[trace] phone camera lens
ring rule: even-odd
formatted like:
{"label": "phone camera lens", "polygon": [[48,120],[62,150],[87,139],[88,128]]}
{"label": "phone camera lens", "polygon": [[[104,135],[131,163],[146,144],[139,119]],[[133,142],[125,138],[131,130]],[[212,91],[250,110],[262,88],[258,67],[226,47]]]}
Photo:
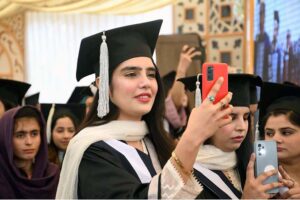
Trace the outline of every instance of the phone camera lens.
{"label": "phone camera lens", "polygon": [[261,144],[258,144],[258,147],[261,147]]}
{"label": "phone camera lens", "polygon": [[260,153],[257,155],[261,156],[263,154]]}

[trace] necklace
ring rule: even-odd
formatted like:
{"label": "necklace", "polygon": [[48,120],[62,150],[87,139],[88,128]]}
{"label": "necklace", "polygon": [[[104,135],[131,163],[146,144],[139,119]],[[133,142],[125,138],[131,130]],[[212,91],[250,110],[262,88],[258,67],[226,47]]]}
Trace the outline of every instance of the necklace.
{"label": "necklace", "polygon": [[223,173],[226,177],[231,183],[235,188],[241,192],[242,190],[240,181],[240,177],[238,171],[235,169],[231,169],[227,170],[223,170]]}

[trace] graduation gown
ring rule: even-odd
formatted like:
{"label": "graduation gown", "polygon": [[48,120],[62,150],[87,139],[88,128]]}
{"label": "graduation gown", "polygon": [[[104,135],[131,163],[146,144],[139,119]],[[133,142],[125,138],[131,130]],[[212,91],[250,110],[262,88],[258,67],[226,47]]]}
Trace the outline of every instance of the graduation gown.
{"label": "graduation gown", "polygon": [[[221,186],[220,188],[220,182],[214,182],[210,176],[206,173],[201,172],[197,170],[194,170],[194,173],[198,181],[202,184],[203,188],[202,192],[197,196],[197,199],[232,199],[225,191]],[[237,190],[233,184],[227,178],[222,171],[218,170],[212,170],[223,182],[234,195],[239,199],[241,198],[242,194],[239,190]]]}
{"label": "graduation gown", "polygon": [[[107,199],[114,198],[123,199],[127,198],[132,199],[138,198],[147,199],[148,197],[149,184],[141,182],[136,172],[124,155],[103,141],[99,141],[90,146],[85,152],[79,167],[78,197],[79,198],[103,198]],[[143,152],[136,150],[153,178],[156,172],[149,156]]]}
{"label": "graduation gown", "polygon": [[[185,184],[174,167],[169,160],[162,169],[157,167],[158,160],[152,158],[158,158],[153,155],[153,147],[149,138],[144,138],[145,146],[149,153],[149,155],[136,149],[134,149],[141,161],[138,165],[132,166],[137,163],[127,160],[132,158],[131,153],[127,153],[116,149],[106,143],[108,141],[100,141],[92,144],[84,153],[79,166],[78,175],[78,188],[77,192],[78,198],[102,198],[109,199],[113,198],[124,199],[133,199],[140,198],[144,199],[153,198],[195,198],[202,189],[195,177],[191,177]],[[138,172],[149,172],[150,178]],[[145,165],[145,169],[137,169],[141,165]],[[126,158],[126,154],[131,155]],[[149,141],[151,145],[149,147]]]}

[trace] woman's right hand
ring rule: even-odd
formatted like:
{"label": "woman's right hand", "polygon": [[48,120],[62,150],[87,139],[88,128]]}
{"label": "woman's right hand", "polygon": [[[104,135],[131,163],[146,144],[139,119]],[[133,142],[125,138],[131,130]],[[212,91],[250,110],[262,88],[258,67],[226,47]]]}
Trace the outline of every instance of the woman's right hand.
{"label": "woman's right hand", "polygon": [[267,199],[271,198],[276,194],[270,194],[266,191],[283,186],[283,184],[279,182],[276,182],[265,184],[263,182],[270,177],[278,173],[278,171],[276,170],[272,170],[265,172],[261,174],[257,177],[255,177],[254,172],[255,154],[252,153],[250,160],[247,167],[246,180],[245,185],[243,191],[242,199]]}
{"label": "woman's right hand", "polygon": [[[219,128],[233,121],[229,115],[232,111],[232,106],[230,105],[224,108],[224,105],[228,105],[232,97],[232,93],[229,92],[219,103],[215,104],[208,99],[210,98],[206,98],[199,107],[193,109],[190,115],[188,123],[186,128],[174,151],[179,159],[183,165],[185,171],[192,171],[200,145],[213,135]],[[224,78],[219,78],[214,85],[208,95],[208,97],[211,96],[215,97],[224,81]],[[187,181],[189,177],[187,177],[183,174],[181,174],[184,180]]]}
{"label": "woman's right hand", "polygon": [[186,130],[186,134],[190,134],[197,142],[197,140],[201,143],[212,136],[219,128],[230,123],[232,120],[229,114],[232,112],[232,106],[230,105],[224,108],[224,105],[228,105],[232,97],[232,93],[230,92],[219,102],[215,104],[209,100],[209,96],[215,97],[220,89],[224,81],[224,78],[220,77],[216,82],[209,93],[206,99],[203,100],[202,104],[198,107],[193,109],[190,115]]}

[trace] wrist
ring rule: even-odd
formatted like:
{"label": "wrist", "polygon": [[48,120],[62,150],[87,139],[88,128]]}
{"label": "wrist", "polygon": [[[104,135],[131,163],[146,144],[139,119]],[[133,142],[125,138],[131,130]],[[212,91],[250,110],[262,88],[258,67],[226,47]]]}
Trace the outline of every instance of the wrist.
{"label": "wrist", "polygon": [[181,69],[177,69],[176,76],[178,78],[185,77],[186,75],[186,70]]}

